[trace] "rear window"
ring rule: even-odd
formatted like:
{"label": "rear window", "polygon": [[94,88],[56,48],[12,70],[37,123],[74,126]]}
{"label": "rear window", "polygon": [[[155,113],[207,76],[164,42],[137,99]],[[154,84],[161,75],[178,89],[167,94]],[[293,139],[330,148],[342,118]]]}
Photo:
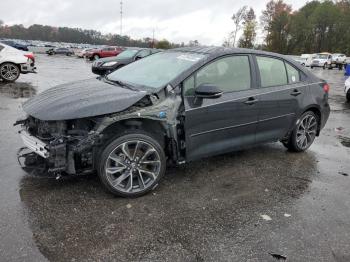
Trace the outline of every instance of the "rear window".
{"label": "rear window", "polygon": [[284,85],[288,84],[287,74],[286,71],[285,66],[283,61],[279,59],[269,57],[265,57],[257,56],[257,61],[260,74],[261,84],[262,87],[266,87]]}
{"label": "rear window", "polygon": [[299,70],[287,63],[286,62],[286,66],[288,78],[288,82],[291,83],[295,83],[300,82],[300,74]]}

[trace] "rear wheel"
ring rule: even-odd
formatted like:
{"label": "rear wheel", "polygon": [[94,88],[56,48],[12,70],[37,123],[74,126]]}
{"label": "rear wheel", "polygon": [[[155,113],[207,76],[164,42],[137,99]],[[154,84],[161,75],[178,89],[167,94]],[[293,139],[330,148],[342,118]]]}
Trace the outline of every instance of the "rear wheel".
{"label": "rear wheel", "polygon": [[139,131],[133,131],[119,137],[110,142],[103,150],[99,160],[99,164],[98,173],[101,180],[105,187],[113,194],[124,197],[135,197],[143,195],[155,188],[165,172],[166,166],[166,158],[163,149],[160,145],[157,140],[153,138],[150,134]]}
{"label": "rear wheel", "polygon": [[347,101],[350,102],[350,88],[347,92],[346,97]]}
{"label": "rear wheel", "polygon": [[20,75],[20,71],[19,67],[15,64],[11,63],[3,63],[0,67],[0,78],[4,80],[2,81],[9,82],[13,82],[17,80]]}
{"label": "rear wheel", "polygon": [[297,123],[288,140],[282,144],[290,150],[296,152],[301,152],[307,150],[312,144],[316,136],[319,124],[319,120],[317,116],[311,111],[306,111],[300,118]]}

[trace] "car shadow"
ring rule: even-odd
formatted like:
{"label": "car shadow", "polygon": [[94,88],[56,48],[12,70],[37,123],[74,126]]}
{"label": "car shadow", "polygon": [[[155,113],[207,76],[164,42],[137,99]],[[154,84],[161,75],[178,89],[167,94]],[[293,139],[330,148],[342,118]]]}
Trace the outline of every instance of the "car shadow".
{"label": "car shadow", "polygon": [[[203,246],[209,247],[215,242],[206,242],[216,237],[224,242],[226,236],[235,234],[243,227],[254,227],[256,217],[267,210],[274,213],[282,206],[291,206],[308,191],[309,185],[317,175],[317,161],[311,151],[297,154],[288,152],[280,145],[276,143],[210,158],[176,167],[169,168],[159,187],[145,196],[134,199],[127,199],[115,197],[105,191],[96,175],[59,180],[43,178],[39,179],[28,176],[21,178],[20,195],[35,242],[44,256],[50,260],[97,260],[108,260],[112,258],[122,261],[145,259],[151,261],[156,257],[161,260],[171,257],[180,261],[185,257],[197,259],[200,252],[194,250],[202,250]],[[229,245],[229,243],[222,242],[216,244]]]}

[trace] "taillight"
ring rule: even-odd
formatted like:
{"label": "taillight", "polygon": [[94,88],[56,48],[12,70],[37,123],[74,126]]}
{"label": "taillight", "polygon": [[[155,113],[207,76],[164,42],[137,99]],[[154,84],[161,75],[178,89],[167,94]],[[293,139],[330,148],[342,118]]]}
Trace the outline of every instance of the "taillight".
{"label": "taillight", "polygon": [[30,59],[34,62],[35,60],[35,58],[33,54],[25,54],[24,56]]}
{"label": "taillight", "polygon": [[323,85],[323,89],[325,93],[329,93],[330,87],[327,83]]}

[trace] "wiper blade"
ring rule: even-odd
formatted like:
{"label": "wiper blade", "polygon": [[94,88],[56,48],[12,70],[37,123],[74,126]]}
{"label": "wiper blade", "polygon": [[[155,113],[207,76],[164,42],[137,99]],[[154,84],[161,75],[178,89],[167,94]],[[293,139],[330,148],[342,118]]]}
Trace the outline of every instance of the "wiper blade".
{"label": "wiper blade", "polygon": [[139,91],[136,89],[131,85],[126,83],[119,80],[112,80],[107,78],[107,76],[105,76],[104,79],[106,82],[110,82],[110,83],[119,85],[119,86],[127,88],[134,91]]}

